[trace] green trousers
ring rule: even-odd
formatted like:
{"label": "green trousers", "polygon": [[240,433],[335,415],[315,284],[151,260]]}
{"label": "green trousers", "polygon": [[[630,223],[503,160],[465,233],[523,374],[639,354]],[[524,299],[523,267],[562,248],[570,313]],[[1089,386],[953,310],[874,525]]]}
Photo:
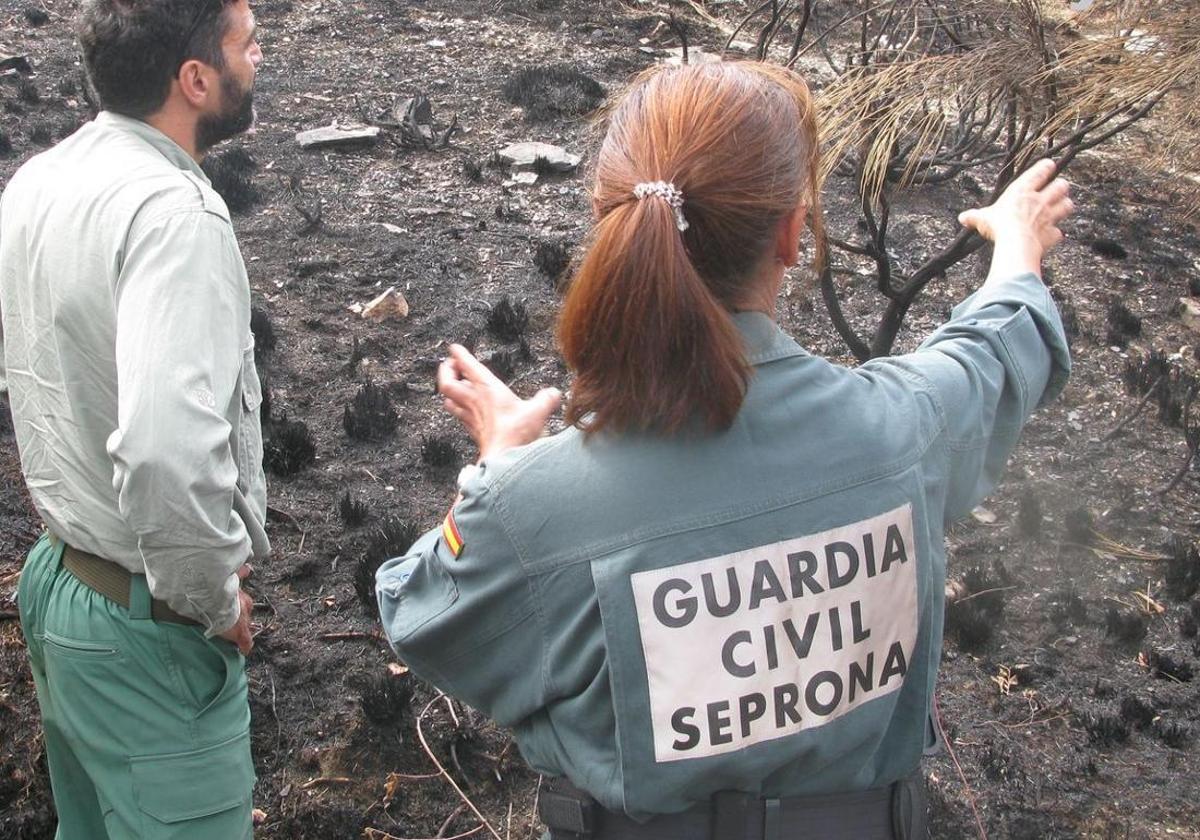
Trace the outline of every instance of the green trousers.
{"label": "green trousers", "polygon": [[128,611],[85,586],[61,565],[63,547],[43,535],[30,552],[19,582],[18,603],[43,721],[47,761],[59,823],[55,840],[245,840],[252,837],[252,790],[255,780],[249,741],[249,713],[244,659],[233,645],[221,639],[206,639],[198,627],[154,622],[150,617],[150,596],[143,577],[135,576]]}

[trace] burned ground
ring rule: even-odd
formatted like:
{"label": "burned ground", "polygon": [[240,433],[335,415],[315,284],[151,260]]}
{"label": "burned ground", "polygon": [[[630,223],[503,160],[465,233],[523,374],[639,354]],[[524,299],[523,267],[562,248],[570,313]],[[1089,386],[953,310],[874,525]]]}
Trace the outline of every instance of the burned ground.
{"label": "burned ground", "polygon": [[[532,808],[538,784],[504,732],[405,673],[381,642],[368,582],[374,567],[417,531],[436,525],[455,494],[454,467],[473,449],[434,395],[434,372],[449,340],[469,345],[522,394],[569,383],[552,341],[560,282],[586,234],[589,212],[585,175],[596,133],[580,111],[678,44],[661,23],[666,3],[499,2],[262,0],[256,4],[266,61],[259,78],[259,128],[214,158],[217,182],[227,190],[259,311],[260,358],[270,402],[270,531],[276,554],[252,579],[260,629],[249,665],[260,838],[433,837],[469,833],[480,824],[438,770],[444,769],[505,837],[536,837]],[[1179,209],[1173,178],[1152,168],[1154,128],[1152,123],[1078,159],[1070,170],[1081,210],[1046,273],[1072,334],[1076,371],[1064,396],[1035,415],[997,493],[948,536],[950,575],[964,586],[949,615],[938,706],[950,749],[927,761],[935,837],[973,837],[978,820],[992,837],[1200,837],[1200,678],[1196,470],[1162,494],[1185,458],[1186,407],[1197,369],[1197,336],[1175,314],[1179,297],[1197,293],[1200,235]],[[23,554],[40,527],[27,501],[5,409],[0,429],[0,837],[48,838],[53,828],[33,690],[11,600]],[[4,2],[0,53],[28,57],[30,71],[0,75],[0,179],[89,118],[89,109],[69,35],[70,1]],[[903,232],[915,254],[945,240],[979,189],[960,182],[915,192]],[[848,361],[803,271],[785,284],[780,320],[808,349]],[[493,154],[511,142],[553,142],[585,157],[578,174],[541,173],[535,185],[515,183]],[[930,287],[910,316],[899,345],[910,349],[982,276],[978,260]],[[379,143],[351,150],[300,151],[295,133],[334,122],[383,125]],[[849,270],[838,277],[848,314],[863,327],[877,302],[869,280]],[[406,319],[366,320],[354,311],[391,287],[403,293],[412,311]],[[834,175],[825,190],[832,227],[852,225],[850,184]],[[398,103],[428,96],[433,140],[397,120]],[[565,79],[566,89],[525,100],[546,105],[531,113],[506,99]],[[724,43],[716,27],[689,12],[693,45]],[[714,14],[736,19],[744,4],[709,3]],[[1146,409],[1110,435],[1145,397]]]}

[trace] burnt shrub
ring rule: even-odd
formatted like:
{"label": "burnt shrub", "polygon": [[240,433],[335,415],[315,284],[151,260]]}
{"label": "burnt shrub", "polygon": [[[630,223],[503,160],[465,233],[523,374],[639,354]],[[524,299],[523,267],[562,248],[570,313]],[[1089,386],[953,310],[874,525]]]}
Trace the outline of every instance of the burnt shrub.
{"label": "burnt shrub", "polygon": [[1191,665],[1184,661],[1175,659],[1168,654],[1155,650],[1143,652],[1142,658],[1152,676],[1180,683],[1191,681],[1194,675],[1194,671]]}
{"label": "burnt shrub", "polygon": [[990,619],[977,608],[972,600],[948,605],[945,614],[945,633],[955,638],[960,648],[966,651],[978,651],[986,647],[993,638],[994,627]]}
{"label": "burnt shrub", "polygon": [[1161,351],[1151,352],[1128,359],[1123,370],[1123,378],[1127,389],[1137,395],[1142,396],[1157,385],[1157,390],[1154,396],[1160,421],[1170,426],[1181,426],[1184,412],[1190,394],[1200,384],[1200,380],[1171,361],[1167,354]]}
{"label": "burnt shrub", "polygon": [[1108,344],[1123,347],[1127,345],[1130,339],[1140,336],[1142,331],[1142,319],[1136,315],[1119,299],[1115,299],[1109,304],[1106,314],[1107,329],[1106,340]]}
{"label": "burnt shrub", "polygon": [[1180,634],[1185,638],[1196,638],[1200,633],[1200,600],[1196,600],[1189,604],[1189,608],[1180,619]]}
{"label": "burnt shrub", "polygon": [[1189,599],[1200,590],[1200,548],[1185,536],[1176,534],[1171,537],[1167,552],[1169,556],[1165,577],[1167,592],[1174,598],[1181,601]]}
{"label": "burnt shrub", "polygon": [[422,461],[425,465],[436,470],[448,470],[456,468],[460,465],[461,457],[453,438],[448,435],[435,435],[426,436],[422,441],[421,450]]}
{"label": "burnt shrub", "polygon": [[1153,723],[1152,730],[1153,734],[1168,747],[1179,749],[1186,747],[1191,738],[1191,729],[1186,723],[1178,721],[1168,721],[1160,718]]}
{"label": "burnt shrub", "polygon": [[571,251],[569,243],[564,240],[545,240],[538,243],[534,250],[533,261],[539,272],[549,279],[556,290],[561,290],[564,277],[571,261]]}
{"label": "burnt shrub", "polygon": [[290,477],[312,464],[316,457],[316,445],[305,422],[288,420],[285,416],[271,424],[271,434],[264,441],[264,467],[269,471],[281,477]]}
{"label": "burnt shrub", "polygon": [[1132,646],[1138,644],[1145,638],[1148,627],[1148,622],[1146,616],[1136,613],[1119,611],[1115,606],[1110,606],[1105,616],[1105,635],[1120,644]]}
{"label": "burnt shrub", "polygon": [[502,87],[502,95],[507,101],[524,109],[526,121],[541,122],[562,118],[582,116],[596,109],[605,98],[605,90],[596,80],[566,65],[549,65],[528,67],[509,78]]}
{"label": "burnt shrub", "polygon": [[6,132],[0,129],[0,157],[7,157],[12,153],[13,149],[12,141],[10,135]]}
{"label": "burnt shrub", "polygon": [[260,420],[263,429],[264,435],[269,435],[272,422],[272,403],[271,378],[268,370],[264,366],[258,368],[259,381],[262,400],[259,408]]}
{"label": "burnt shrub", "polygon": [[490,333],[502,341],[513,342],[521,338],[528,328],[529,324],[529,317],[527,308],[523,302],[513,300],[506,294],[492,307],[487,319],[487,328]]}
{"label": "burnt shrub", "polygon": [[462,161],[462,172],[465,178],[471,182],[478,182],[482,180],[483,176],[483,167],[481,163],[475,160],[467,158]]}
{"label": "burnt shrub", "polygon": [[53,129],[50,123],[43,121],[38,121],[31,126],[29,136],[31,141],[35,144],[42,147],[49,146],[53,141]]}
{"label": "burnt shrub", "polygon": [[962,599],[947,605],[945,617],[945,631],[956,638],[961,648],[970,651],[982,649],[989,644],[1004,618],[1006,591],[1012,584],[1012,578],[1001,562],[995,560],[991,565],[977,564],[966,569],[963,580],[967,595]]}
{"label": "burnt shrub", "polygon": [[1098,237],[1093,239],[1088,244],[1093,252],[1100,256],[1110,259],[1125,260],[1128,256],[1128,252],[1125,247],[1111,238]]}
{"label": "burnt shrub", "polygon": [[22,13],[28,23],[32,26],[39,27],[49,22],[50,16],[48,12],[37,6],[30,5],[23,9]]}
{"label": "burnt shrub", "polygon": [[1087,609],[1083,600],[1075,590],[1071,588],[1058,590],[1049,595],[1049,617],[1053,625],[1060,630],[1066,629],[1087,622]]}
{"label": "burnt shrub", "polygon": [[1079,336],[1081,331],[1081,323],[1075,306],[1071,297],[1057,287],[1052,287],[1050,290],[1052,298],[1057,302],[1069,346]]}
{"label": "burnt shrub", "polygon": [[259,166],[252,156],[241,147],[237,147],[208,155],[202,163],[202,168],[212,183],[213,188],[224,200],[231,213],[241,214],[253,207],[261,198],[251,179]]}
{"label": "burnt shrub", "polygon": [[398,423],[398,416],[393,406],[391,398],[386,391],[370,382],[366,382],[358,391],[350,404],[344,408],[343,422],[345,430],[352,439],[362,441],[379,440],[393,433]]}
{"label": "burnt shrub", "polygon": [[1079,714],[1079,722],[1086,732],[1089,740],[1093,745],[1104,747],[1113,746],[1127,742],[1130,734],[1130,727],[1128,722],[1118,715],[1107,713],[1089,713]]}
{"label": "burnt shrub", "polygon": [[1134,695],[1128,695],[1122,701],[1120,707],[1120,715],[1126,722],[1140,730],[1150,726],[1157,716],[1155,710],[1148,704],[1140,698]]}
{"label": "burnt shrub", "polygon": [[1081,506],[1067,513],[1064,521],[1066,534],[1068,541],[1082,545],[1091,545],[1095,537],[1095,522],[1094,515],[1085,507]]}
{"label": "burnt shrub", "polygon": [[28,105],[35,105],[41,102],[42,99],[41,94],[36,85],[33,81],[23,76],[19,76],[17,82],[17,98],[21,102]]}
{"label": "burnt shrub", "polygon": [[1173,366],[1165,352],[1154,350],[1127,360],[1123,369],[1123,379],[1127,390],[1139,396],[1143,395],[1157,382],[1164,377],[1169,376],[1172,371]]}
{"label": "burnt shrub", "polygon": [[339,501],[339,514],[344,524],[349,527],[356,527],[363,524],[370,516],[370,508],[364,500],[353,497],[348,489]]}
{"label": "burnt shrub", "polygon": [[378,606],[375,593],[375,577],[379,568],[386,560],[403,555],[415,541],[420,532],[415,523],[390,516],[372,534],[365,551],[356,564],[353,577],[355,593],[360,601],[370,614],[376,615]]}
{"label": "burnt shrub", "polygon": [[372,724],[378,727],[393,727],[400,723],[410,711],[414,692],[411,676],[407,672],[397,676],[385,670],[379,672],[363,675],[357,679],[360,706],[366,719]]}
{"label": "burnt shrub", "polygon": [[529,344],[525,339],[521,339],[517,347],[504,347],[480,356],[480,361],[488,367],[496,377],[506,383],[510,382],[515,375],[519,365],[531,361],[533,357]]}
{"label": "burnt shrub", "polygon": [[1024,537],[1029,538],[1035,537],[1040,533],[1044,518],[1040,497],[1033,489],[1027,489],[1019,497],[1017,521],[1018,532]]}
{"label": "burnt shrub", "polygon": [[272,320],[265,310],[257,306],[251,307],[250,328],[254,338],[255,357],[256,365],[262,365],[265,361],[266,357],[276,349],[277,339]]}

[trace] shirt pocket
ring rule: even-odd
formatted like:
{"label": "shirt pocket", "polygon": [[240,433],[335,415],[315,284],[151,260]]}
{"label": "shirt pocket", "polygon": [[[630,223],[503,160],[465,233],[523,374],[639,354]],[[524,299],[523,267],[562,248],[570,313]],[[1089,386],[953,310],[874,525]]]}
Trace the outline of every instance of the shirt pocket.
{"label": "shirt pocket", "polygon": [[263,399],[261,383],[256,368],[254,354],[254,342],[252,337],[249,345],[243,352],[240,380],[240,409],[238,457],[239,483],[244,487],[249,485],[253,477],[261,468],[263,452],[260,412]]}

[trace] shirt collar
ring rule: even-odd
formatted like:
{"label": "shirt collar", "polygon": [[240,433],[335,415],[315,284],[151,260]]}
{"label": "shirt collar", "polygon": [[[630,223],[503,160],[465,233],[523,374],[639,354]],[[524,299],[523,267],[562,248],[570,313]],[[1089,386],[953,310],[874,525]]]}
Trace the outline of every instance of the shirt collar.
{"label": "shirt collar", "polygon": [[790,337],[783,333],[775,322],[765,313],[754,311],[733,312],[733,320],[743,339],[746,349],[748,362],[752,365],[762,364],[791,356],[806,355],[805,351]]}
{"label": "shirt collar", "polygon": [[203,179],[205,183],[209,183],[209,179],[200,166],[186,151],[169,137],[151,125],[141,120],[124,116],[110,111],[101,111],[94,120],[97,125],[131,133],[148,144],[179,169],[190,172]]}

